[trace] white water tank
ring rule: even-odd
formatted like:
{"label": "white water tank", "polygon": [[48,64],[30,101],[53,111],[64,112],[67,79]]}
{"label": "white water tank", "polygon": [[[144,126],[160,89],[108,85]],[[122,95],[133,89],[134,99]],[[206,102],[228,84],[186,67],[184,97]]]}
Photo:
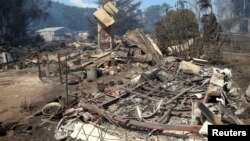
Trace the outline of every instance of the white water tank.
{"label": "white water tank", "polygon": [[15,61],[14,60],[11,54],[7,52],[2,52],[0,55],[0,63],[3,64],[11,62]]}

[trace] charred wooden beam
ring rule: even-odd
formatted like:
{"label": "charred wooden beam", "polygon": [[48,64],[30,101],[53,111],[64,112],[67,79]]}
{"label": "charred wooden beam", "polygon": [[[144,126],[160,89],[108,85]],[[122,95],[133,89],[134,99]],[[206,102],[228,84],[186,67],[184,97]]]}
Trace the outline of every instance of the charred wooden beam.
{"label": "charred wooden beam", "polygon": [[225,106],[220,103],[219,105],[219,109],[222,110],[223,113],[225,114],[230,118],[238,125],[244,125],[244,124],[235,114],[228,110]]}
{"label": "charred wooden beam", "polygon": [[154,93],[158,93],[160,91],[161,85],[157,85],[159,86],[155,86],[152,90],[151,88],[151,91],[146,94],[148,95],[153,95]]}
{"label": "charred wooden beam", "polygon": [[58,56],[58,63],[59,71],[60,79],[60,83],[63,84],[62,79],[62,74],[61,61],[61,57],[59,53]]}
{"label": "charred wooden beam", "polygon": [[177,110],[179,110],[185,107],[184,106],[184,105],[187,99],[187,97],[185,97],[182,101],[180,105],[178,105]]}
{"label": "charred wooden beam", "polygon": [[40,56],[38,51],[37,54],[37,59],[38,73],[39,79],[42,80],[41,70],[40,61]]}
{"label": "charred wooden beam", "polygon": [[102,106],[102,107],[106,109],[107,108],[112,105],[116,103],[121,99],[128,97],[130,94],[129,93],[125,93],[120,96],[111,100],[106,102],[100,105]]}
{"label": "charred wooden beam", "polygon": [[159,101],[155,99],[148,96],[149,95],[144,95],[140,93],[130,90],[125,88],[124,90],[128,93],[135,95],[142,98],[147,99],[151,101],[157,102]]}
{"label": "charred wooden beam", "polygon": [[[171,113],[172,109],[168,109],[168,111],[166,111],[162,117],[157,121],[157,123],[162,124],[163,124],[169,120],[169,116]],[[150,136],[156,131],[158,130],[154,129],[149,133],[149,137]]]}
{"label": "charred wooden beam", "polygon": [[67,76],[65,76],[66,78],[65,82],[66,80],[66,99],[67,97],[66,101],[68,102],[66,102],[68,106],[69,102],[69,98],[68,85],[68,72],[69,74],[68,69],[68,63],[67,65],[68,61],[68,56],[66,56],[66,61],[65,59],[66,63],[66,71],[65,75]]}
{"label": "charred wooden beam", "polygon": [[184,90],[171,99],[172,100],[167,101],[167,104],[170,104],[182,96],[188,91],[195,87],[196,86],[191,86],[193,87],[190,87]]}
{"label": "charred wooden beam", "polygon": [[218,117],[207,108],[203,103],[199,102],[198,103],[198,107],[205,116],[209,122],[215,125],[223,125],[223,124],[220,118]]}
{"label": "charred wooden beam", "polygon": [[164,123],[168,122],[169,118],[169,116],[171,113],[172,109],[168,109],[163,116],[159,119],[158,123],[164,124]]}
{"label": "charred wooden beam", "polygon": [[[112,105],[116,103],[121,99],[128,97],[130,94],[131,93],[125,93],[123,94],[118,97],[104,103],[100,105],[102,107],[106,109],[107,108]],[[140,87],[146,83],[144,82],[140,84],[131,90],[134,90]]]}

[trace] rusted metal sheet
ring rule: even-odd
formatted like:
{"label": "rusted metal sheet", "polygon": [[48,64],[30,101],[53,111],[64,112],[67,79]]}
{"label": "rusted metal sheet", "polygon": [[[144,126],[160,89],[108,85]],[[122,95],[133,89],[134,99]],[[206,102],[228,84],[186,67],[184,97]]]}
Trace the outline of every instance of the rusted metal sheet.
{"label": "rusted metal sheet", "polygon": [[153,130],[155,130],[153,129],[162,131],[166,130],[179,131],[188,131],[196,133],[198,133],[201,127],[200,125],[167,125],[155,123],[147,123],[134,120],[126,119],[123,117],[119,115],[115,115],[111,113],[103,111],[103,110],[99,108],[94,105],[81,102],[79,105],[83,108],[92,112],[99,114],[99,115],[104,117],[108,119],[111,119],[118,124],[125,126],[134,126],[140,128],[144,128]]}

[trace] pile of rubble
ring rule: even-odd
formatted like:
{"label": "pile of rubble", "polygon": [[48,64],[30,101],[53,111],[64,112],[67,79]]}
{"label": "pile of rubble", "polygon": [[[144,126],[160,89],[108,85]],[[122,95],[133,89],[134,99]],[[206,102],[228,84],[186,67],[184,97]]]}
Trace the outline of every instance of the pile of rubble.
{"label": "pile of rubble", "polygon": [[[231,70],[227,69],[221,69],[209,66],[207,60],[193,59],[188,61],[175,57],[163,57],[160,50],[150,37],[146,36],[141,30],[135,30],[127,33],[123,38],[123,42],[118,44],[114,50],[92,55],[85,52],[74,56],[72,60],[80,60],[81,65],[77,65],[77,69],[85,68],[88,81],[83,82],[82,85],[97,80],[98,74],[92,70],[100,69],[103,74],[112,75],[118,74],[122,70],[130,76],[128,82],[104,80],[106,82],[95,85],[98,89],[96,92],[88,93],[81,87],[81,81],[66,81],[67,84],[73,85],[77,85],[75,92],[70,92],[71,100],[66,103],[62,100],[45,105],[39,112],[37,112],[26,120],[27,121],[40,113],[47,118],[45,122],[55,119],[60,120],[55,130],[54,139],[59,140],[70,138],[84,140],[138,140],[153,139],[157,136],[159,140],[165,140],[170,138],[197,139],[201,139],[207,135],[207,131],[208,125],[214,125],[233,124],[242,125],[243,123],[235,114],[240,113],[237,102],[239,96],[236,88],[233,87]],[[142,71],[134,77],[129,73],[128,62],[130,66],[144,67]],[[69,60],[68,66],[71,62],[75,62]],[[72,71],[74,67],[70,67]]]}
{"label": "pile of rubble", "polygon": [[[56,132],[55,138],[59,140],[68,136],[84,140],[87,136],[102,138],[102,135],[97,133],[90,133],[91,129],[100,128],[97,130],[101,130],[106,126],[115,126],[131,130],[143,131],[149,133],[144,136],[157,135],[167,131],[183,131],[181,132],[173,132],[177,134],[190,133],[198,133],[201,135],[207,135],[207,125],[237,124],[242,126],[243,122],[237,118],[231,110],[236,108],[234,102],[230,98],[238,95],[235,90],[231,85],[231,81],[232,75],[230,70],[226,69],[222,70],[217,68],[202,67],[186,61],[179,61],[174,58],[167,58],[163,65],[158,66],[154,69],[148,71],[139,75],[133,79],[127,84],[118,88],[112,96],[114,98],[110,98],[110,93],[100,93],[88,99],[81,99],[76,107],[65,110],[64,117],[58,125]],[[108,123],[98,124],[101,117],[105,118]],[[124,136],[111,136],[118,140],[122,139],[125,140],[125,133]],[[79,126],[85,127],[80,130]],[[76,137],[76,132],[80,133]]]}

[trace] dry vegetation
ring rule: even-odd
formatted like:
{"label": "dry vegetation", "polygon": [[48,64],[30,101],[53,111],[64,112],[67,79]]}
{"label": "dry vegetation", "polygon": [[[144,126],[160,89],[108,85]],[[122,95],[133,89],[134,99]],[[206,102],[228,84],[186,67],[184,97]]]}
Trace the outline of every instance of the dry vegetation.
{"label": "dry vegetation", "polygon": [[224,37],[226,42],[225,43],[222,48],[222,51],[228,52],[243,53],[248,53],[249,55],[250,51],[250,38],[248,34],[244,35],[227,35],[227,37]]}
{"label": "dry vegetation", "polygon": [[250,74],[249,76],[250,70],[250,62],[249,60],[250,56],[250,52],[248,57],[248,55],[226,54],[227,53],[225,53],[224,55],[223,53],[223,58],[226,63],[228,67],[232,69],[234,76],[233,76],[238,85],[244,90],[248,87],[250,80]]}

